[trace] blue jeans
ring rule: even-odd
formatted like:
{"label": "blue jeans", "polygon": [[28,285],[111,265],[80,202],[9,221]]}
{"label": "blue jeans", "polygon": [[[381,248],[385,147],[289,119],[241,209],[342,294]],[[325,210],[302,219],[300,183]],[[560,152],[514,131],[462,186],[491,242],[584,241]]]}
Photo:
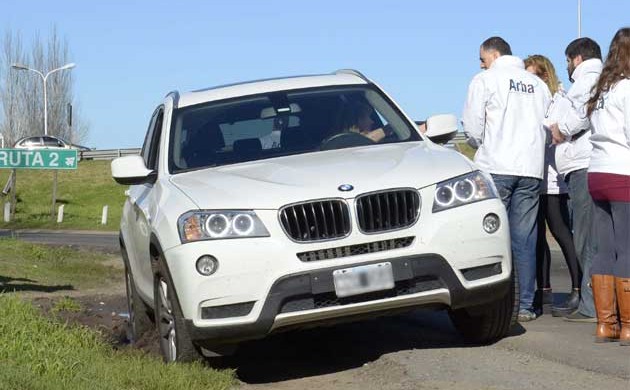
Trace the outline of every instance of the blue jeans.
{"label": "blue jeans", "polygon": [[586,316],[592,317],[596,316],[592,292],[590,285],[591,276],[590,274],[593,255],[596,251],[594,236],[592,231],[593,223],[594,203],[588,190],[588,182],[587,169],[581,169],[569,173],[565,179],[568,185],[569,193],[569,206],[571,217],[571,225],[573,232],[574,243],[582,273],[582,278],[580,296],[579,312]]}
{"label": "blue jeans", "polygon": [[518,273],[520,299],[519,310],[533,310],[533,303],[536,286],[536,256],[537,234],[537,218],[539,203],[539,197],[541,185],[541,180],[536,178],[506,175],[497,175],[493,174],[492,177],[507,211],[510,229],[513,264]]}

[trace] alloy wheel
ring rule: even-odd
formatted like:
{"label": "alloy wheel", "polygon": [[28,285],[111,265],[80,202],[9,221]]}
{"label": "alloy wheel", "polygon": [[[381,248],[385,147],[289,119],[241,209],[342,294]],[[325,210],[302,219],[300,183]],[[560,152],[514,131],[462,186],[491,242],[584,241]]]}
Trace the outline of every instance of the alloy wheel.
{"label": "alloy wheel", "polygon": [[161,348],[165,358],[169,362],[174,362],[177,357],[176,337],[177,337],[173,312],[169,294],[169,287],[166,281],[161,276],[158,282],[159,317],[158,328],[160,339]]}

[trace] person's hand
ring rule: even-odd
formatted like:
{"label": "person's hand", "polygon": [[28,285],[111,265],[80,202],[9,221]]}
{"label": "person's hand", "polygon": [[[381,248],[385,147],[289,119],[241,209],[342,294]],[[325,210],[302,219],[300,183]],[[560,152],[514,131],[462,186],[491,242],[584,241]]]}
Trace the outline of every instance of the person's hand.
{"label": "person's hand", "polygon": [[379,142],[383,139],[384,139],[386,135],[383,129],[379,128],[368,132],[362,132],[362,136],[363,135],[375,142]]}
{"label": "person's hand", "polygon": [[555,144],[559,144],[565,141],[565,135],[560,132],[559,127],[557,123],[555,123],[550,126],[549,127],[551,131],[552,139],[552,143]]}

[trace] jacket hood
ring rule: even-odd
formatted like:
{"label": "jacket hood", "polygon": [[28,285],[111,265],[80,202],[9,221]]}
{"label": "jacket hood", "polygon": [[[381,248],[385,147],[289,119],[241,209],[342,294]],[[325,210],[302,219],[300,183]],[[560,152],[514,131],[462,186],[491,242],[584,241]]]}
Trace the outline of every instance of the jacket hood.
{"label": "jacket hood", "polygon": [[[352,198],[363,193],[382,189],[406,187],[421,188],[473,170],[472,164],[466,158],[454,151],[429,145],[423,141],[397,144],[381,145],[311,153],[268,159],[176,174],[169,180],[202,209],[278,209],[284,205],[313,199],[332,198]],[[338,187],[343,184],[349,184],[355,188],[349,192],[339,192]]]}
{"label": "jacket hood", "polygon": [[588,73],[594,73],[601,74],[603,67],[603,62],[599,59],[590,59],[585,61],[584,61],[577,66],[571,76],[572,80],[577,80],[585,74]]}
{"label": "jacket hood", "polygon": [[524,69],[524,63],[522,59],[518,57],[510,55],[502,55],[495,60],[492,64],[490,68],[501,67],[516,67]]}

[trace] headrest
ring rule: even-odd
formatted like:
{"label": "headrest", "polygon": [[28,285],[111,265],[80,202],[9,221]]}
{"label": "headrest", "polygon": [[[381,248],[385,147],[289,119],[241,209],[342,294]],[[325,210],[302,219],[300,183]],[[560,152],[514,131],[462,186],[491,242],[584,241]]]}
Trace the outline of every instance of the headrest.
{"label": "headrest", "polygon": [[260,153],[262,150],[262,146],[261,142],[259,138],[249,138],[245,139],[236,140],[233,145],[233,150],[235,154],[246,154],[248,155]]}

